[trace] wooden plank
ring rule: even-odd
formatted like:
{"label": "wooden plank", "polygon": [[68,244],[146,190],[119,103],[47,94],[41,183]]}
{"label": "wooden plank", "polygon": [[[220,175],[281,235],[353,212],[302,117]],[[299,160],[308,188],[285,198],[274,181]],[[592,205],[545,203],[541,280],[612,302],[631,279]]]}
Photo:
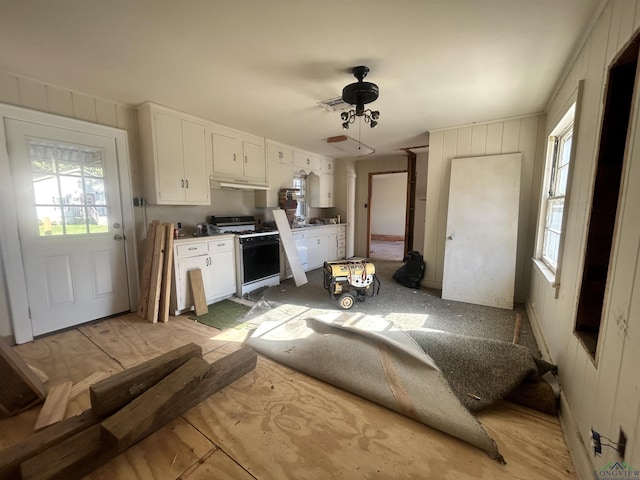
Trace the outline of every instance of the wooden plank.
{"label": "wooden plank", "polygon": [[[105,463],[135,443],[141,440],[169,421],[169,415],[162,414],[159,418],[146,428],[140,429],[126,441],[120,444],[108,444],[101,440],[102,425],[95,425],[39,453],[21,464],[21,474],[23,479],[41,479],[62,478],[69,480],[82,478],[99,466]],[[204,378],[199,382],[197,390],[184,401],[172,406],[168,410],[177,417],[255,368],[257,359],[256,353],[249,347],[245,347],[211,364]],[[151,390],[145,394],[146,400],[152,399],[153,393]],[[160,383],[153,390],[161,389]]]}
{"label": "wooden plank", "polygon": [[37,419],[34,430],[38,430],[45,427],[63,421],[70,398],[71,390],[73,383],[72,381],[67,381],[52,386],[48,391],[47,396]]}
{"label": "wooden plank", "polygon": [[131,401],[190,359],[202,357],[202,348],[194,343],[189,343],[138,365],[118,373],[95,384],[90,387],[91,405],[97,415],[105,415],[117,410]]}
{"label": "wooden plank", "polygon": [[522,318],[519,312],[516,316],[514,331],[514,334],[512,342],[513,344],[517,344],[519,343],[520,333],[522,322]]}
{"label": "wooden plank", "polygon": [[146,319],[155,324],[158,319],[160,294],[161,287],[162,273],[163,258],[164,260],[165,234],[166,230],[162,224],[158,223],[155,228],[156,229],[154,242],[150,282],[149,287],[149,293]]}
{"label": "wooden plank", "polygon": [[197,316],[205,314],[208,312],[208,307],[206,301],[206,297],[204,289],[202,274],[201,269],[195,269],[188,272],[191,287],[193,302],[194,300],[195,313]]}
{"label": "wooden plank", "polygon": [[96,383],[112,375],[110,372],[102,371],[98,371],[89,375],[79,382],[74,384],[71,389],[70,400],[75,398],[86,390],[91,386]]}
{"label": "wooden plank", "polygon": [[288,220],[287,220],[285,211],[280,209],[275,209],[272,211],[278,229],[282,245],[290,265],[296,286],[299,286],[307,283],[307,279],[294,242]]}
{"label": "wooden plank", "polygon": [[0,412],[8,415],[12,415],[19,412],[44,399],[45,395],[44,387],[37,375],[33,372],[22,358],[8,345],[0,337],[0,386]]}
{"label": "wooden plank", "polygon": [[165,243],[163,269],[161,290],[160,297],[159,314],[158,316],[160,321],[165,323],[168,322],[169,316],[171,284],[173,273],[173,254],[174,238],[173,234],[174,228],[174,223],[164,224],[165,230]]}
{"label": "wooden plank", "polygon": [[125,448],[144,436],[146,432],[154,431],[178,416],[185,404],[189,404],[196,390],[200,388],[200,384],[209,370],[209,364],[201,358],[192,358],[102,423],[102,436],[104,440],[121,448]]}
{"label": "wooden plank", "polygon": [[40,369],[30,364],[27,364],[29,368],[33,371],[42,383],[46,383],[49,379],[47,375]]}
{"label": "wooden plank", "polygon": [[145,242],[145,247],[143,265],[141,275],[140,292],[139,296],[138,315],[141,318],[146,319],[147,313],[149,293],[149,287],[151,279],[151,270],[153,258],[153,251],[155,240],[155,234],[156,230],[155,225],[159,222],[156,220],[149,224],[147,231],[147,236]]}
{"label": "wooden plank", "polygon": [[70,418],[33,434],[25,440],[4,450],[0,451],[0,480],[8,480],[15,479],[20,477],[20,464],[26,460],[54,445],[99,422],[102,417],[97,416],[90,408],[79,415]]}

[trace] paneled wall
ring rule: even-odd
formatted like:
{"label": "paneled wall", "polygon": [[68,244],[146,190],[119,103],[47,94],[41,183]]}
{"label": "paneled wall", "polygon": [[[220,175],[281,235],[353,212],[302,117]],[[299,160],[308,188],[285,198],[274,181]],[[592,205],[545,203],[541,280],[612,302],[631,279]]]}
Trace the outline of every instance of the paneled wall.
{"label": "paneled wall", "polygon": [[355,256],[367,256],[367,235],[369,179],[369,173],[399,172],[407,170],[407,155],[398,155],[394,156],[375,158],[363,158],[356,161],[356,167],[355,226]]}
{"label": "paneled wall", "polygon": [[[513,153],[522,152],[521,185],[515,287],[515,301],[524,301],[529,282],[530,260],[533,250],[539,195],[539,188],[542,165],[541,156],[544,115],[534,115],[519,118],[430,131],[430,143],[426,178],[427,184],[426,191],[424,253],[426,272],[423,286],[442,289],[444,256],[451,162],[453,158]],[[475,272],[478,276],[478,281],[483,281],[482,272]]]}
{"label": "paneled wall", "polygon": [[602,456],[594,457],[590,445],[590,428],[617,442],[620,427],[628,436],[625,461],[637,470],[640,465],[640,345],[640,219],[638,212],[640,201],[640,87],[637,82],[625,157],[623,175],[600,337],[596,358],[592,359],[574,333],[577,297],[580,287],[602,116],[603,97],[608,69],[615,57],[638,32],[640,25],[640,2],[635,0],[610,0],[605,6],[585,44],[579,51],[547,108],[548,115],[547,132],[555,125],[580,81],[584,78],[584,89],[575,142],[576,151],[569,203],[565,209],[567,216],[566,240],[558,294],[537,268],[533,268],[527,306],[530,319],[538,328],[550,359],[558,364],[563,390],[562,419],[576,465],[584,478],[592,477],[594,470],[600,471],[611,461],[619,460],[612,449],[604,448]]}

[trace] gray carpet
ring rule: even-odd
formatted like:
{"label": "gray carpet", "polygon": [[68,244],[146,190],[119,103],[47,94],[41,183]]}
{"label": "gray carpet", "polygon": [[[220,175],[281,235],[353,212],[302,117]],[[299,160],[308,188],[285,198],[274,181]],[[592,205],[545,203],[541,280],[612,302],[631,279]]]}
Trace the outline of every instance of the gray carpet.
{"label": "gray carpet", "polygon": [[[408,333],[381,317],[335,311],[301,310],[292,319],[284,306],[265,314],[248,342],[256,351],[302,372],[377,403],[476,446],[498,461],[504,462],[494,441],[451,389],[448,381],[432,359]],[[535,365],[530,359],[529,365],[519,357],[531,358],[526,348],[510,345],[521,353],[510,358],[518,358],[519,365],[511,364],[508,369],[512,377],[524,378]],[[277,312],[282,312],[284,320],[277,320]]]}

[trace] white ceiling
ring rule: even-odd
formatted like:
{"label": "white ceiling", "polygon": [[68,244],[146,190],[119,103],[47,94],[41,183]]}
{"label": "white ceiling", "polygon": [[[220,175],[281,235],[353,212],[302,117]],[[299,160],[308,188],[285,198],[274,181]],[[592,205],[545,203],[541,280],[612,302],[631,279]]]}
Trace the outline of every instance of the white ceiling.
{"label": "white ceiling", "polygon": [[[352,66],[367,65],[371,70],[366,80],[378,84],[381,97],[369,106],[382,112],[377,129],[362,126],[361,140],[376,149],[376,155],[397,152],[399,148],[426,144],[429,129],[500,119],[543,111],[550,95],[602,0],[127,0],[0,0],[0,69],[110,100],[136,105],[148,100],[272,139],[331,156],[342,155],[324,139],[343,134],[339,113],[326,111],[316,102],[339,96],[344,85],[356,81],[351,72]],[[347,133],[358,138],[357,122]]]}

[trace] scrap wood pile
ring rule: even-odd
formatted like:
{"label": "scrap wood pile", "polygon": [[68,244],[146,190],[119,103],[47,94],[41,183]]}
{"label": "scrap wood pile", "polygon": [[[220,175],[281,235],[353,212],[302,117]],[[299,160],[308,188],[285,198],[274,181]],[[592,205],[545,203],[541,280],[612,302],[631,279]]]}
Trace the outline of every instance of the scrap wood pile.
{"label": "scrap wood pile", "polygon": [[156,219],[149,225],[146,238],[139,299],[138,316],[151,322],[155,323],[159,321],[168,322],[171,280],[173,264],[173,255],[174,225],[170,223],[161,223]]}
{"label": "scrap wood pile", "polygon": [[48,479],[57,478],[72,479],[81,478],[184,413],[199,403],[254,369],[256,365],[257,355],[250,347],[244,347],[210,364],[202,358],[201,347],[192,343],[176,349],[104,379],[90,387],[91,408],[78,415],[50,426],[37,432],[22,442],[0,452],[0,479]]}

